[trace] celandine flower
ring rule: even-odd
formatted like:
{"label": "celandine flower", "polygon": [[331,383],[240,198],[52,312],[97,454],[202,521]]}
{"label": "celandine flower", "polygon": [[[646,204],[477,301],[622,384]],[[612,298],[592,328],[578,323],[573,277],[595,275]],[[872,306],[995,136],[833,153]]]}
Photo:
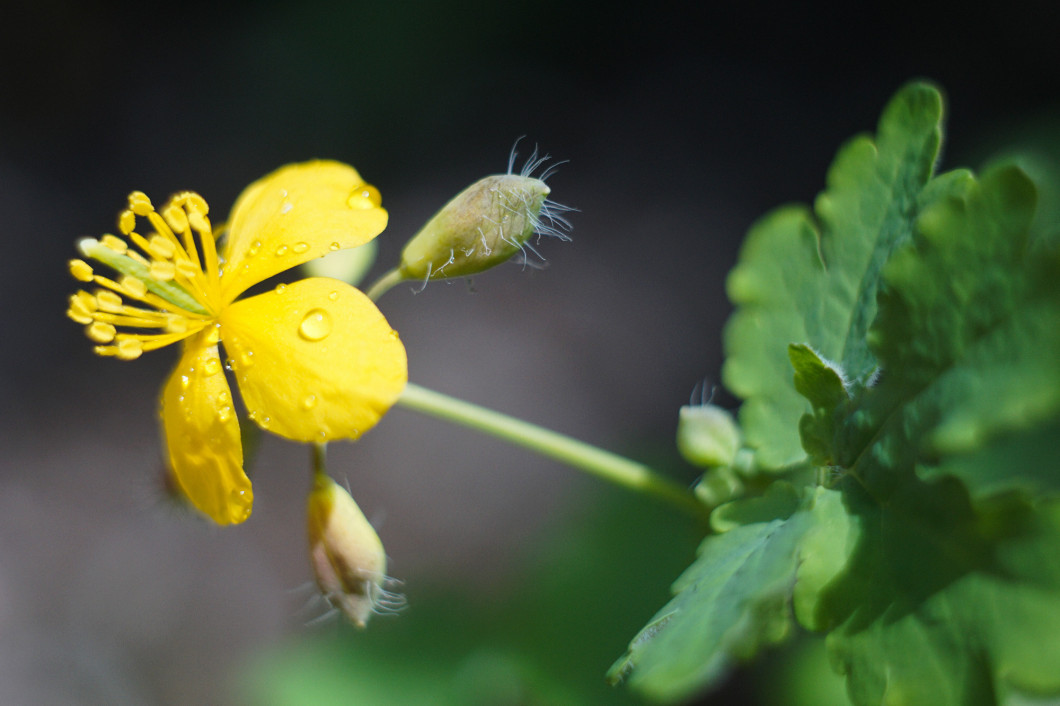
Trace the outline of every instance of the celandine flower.
{"label": "celandine flower", "polygon": [[[79,242],[81,253],[121,273],[117,281],[96,274],[85,260],[71,260],[70,271],[76,279],[101,286],[92,293],[82,290],[71,297],[68,316],[84,326],[98,354],[126,359],[183,340],[181,359],[161,392],[161,415],[171,471],[182,492],[200,510],[220,525],[243,522],[252,508],[251,483],[244,472],[239,426],[224,369],[232,369],[250,418],[266,430],[295,441],[314,442],[356,438],[374,425],[396,400],[408,380],[404,346],[374,304],[361,292],[337,279],[308,278],[237,301],[247,289],[276,274],[333,251],[368,243],[385,228],[387,217],[375,188],[365,184],[353,167],[325,160],[286,166],[250,185],[235,203],[219,253],[206,202],[192,191],[177,194],[158,212],[142,192],[129,194],[129,207],[119,215],[119,228],[128,240],[111,235]],[[144,221],[150,228],[145,236],[136,231]],[[227,357],[223,362],[218,344],[223,344]]]}

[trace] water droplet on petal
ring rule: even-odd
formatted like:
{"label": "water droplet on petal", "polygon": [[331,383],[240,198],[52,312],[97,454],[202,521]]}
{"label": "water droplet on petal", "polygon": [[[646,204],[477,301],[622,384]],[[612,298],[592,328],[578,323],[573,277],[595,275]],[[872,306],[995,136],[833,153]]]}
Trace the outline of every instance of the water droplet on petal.
{"label": "water droplet on petal", "polygon": [[365,185],[352,194],[347,201],[347,205],[353,209],[368,209],[376,207],[379,205],[378,191],[373,186]]}
{"label": "water droplet on petal", "polygon": [[275,292],[278,294],[282,294],[286,291],[287,287],[287,285],[282,283],[278,284],[275,288]]}
{"label": "water droplet on petal", "polygon": [[243,521],[250,514],[251,508],[251,504],[249,499],[245,490],[239,490],[233,489],[229,495],[229,503],[234,506],[232,512],[233,518],[237,521]]}
{"label": "water droplet on petal", "polygon": [[208,345],[216,345],[220,339],[220,324],[216,324],[208,330],[205,336],[205,343]]}
{"label": "water droplet on petal", "polygon": [[337,291],[331,291],[328,296],[329,300],[333,301],[337,301],[339,294]]}
{"label": "water droplet on petal", "polygon": [[309,248],[308,243],[304,242],[299,242],[292,247],[292,251],[297,254],[301,254],[307,252]]}
{"label": "water droplet on petal", "polygon": [[309,410],[316,406],[317,402],[317,396],[312,394],[305,397],[302,402],[302,405],[305,410]]}
{"label": "water droplet on petal", "polygon": [[288,250],[288,245],[280,245],[275,252],[276,257],[280,257],[286,254]]}
{"label": "water droplet on petal", "polygon": [[336,251],[340,249],[340,243],[336,242],[332,242],[329,246],[330,251]]}
{"label": "water droplet on petal", "polygon": [[255,256],[259,251],[262,245],[261,240],[255,240],[248,249],[247,254],[250,258],[251,257]]}
{"label": "water droplet on petal", "polygon": [[229,406],[225,406],[217,409],[217,416],[218,420],[222,423],[226,423],[231,419],[232,415],[232,408]]}
{"label": "water droplet on petal", "polygon": [[290,202],[286,202],[281,206],[280,213],[283,214],[287,214],[292,210],[293,206]]}
{"label": "water droplet on petal", "polygon": [[314,342],[322,340],[328,336],[332,329],[332,323],[330,315],[322,309],[312,309],[306,314],[301,323],[298,330],[301,337],[309,341]]}
{"label": "water droplet on petal", "polygon": [[254,354],[252,350],[243,351],[240,357],[240,363],[241,367],[245,369],[253,365],[254,360],[253,357]]}
{"label": "water droplet on petal", "polygon": [[186,390],[190,384],[190,379],[188,375],[181,375],[181,387]]}
{"label": "water droplet on petal", "polygon": [[221,363],[219,359],[215,358],[209,358],[204,364],[203,369],[206,375],[213,375],[217,373],[221,370]]}

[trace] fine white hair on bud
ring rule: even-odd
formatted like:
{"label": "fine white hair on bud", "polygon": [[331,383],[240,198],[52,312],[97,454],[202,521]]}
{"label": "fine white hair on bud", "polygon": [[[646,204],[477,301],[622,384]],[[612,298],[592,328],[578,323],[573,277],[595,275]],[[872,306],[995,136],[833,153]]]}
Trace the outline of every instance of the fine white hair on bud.
{"label": "fine white hair on bud", "polygon": [[372,614],[394,613],[404,607],[404,596],[389,590],[398,582],[386,576],[386,555],[378,535],[349,493],[323,472],[317,472],[308,500],[308,531],[311,563],[318,586],[325,600],[357,627],[364,628]]}
{"label": "fine white hair on bud", "polygon": [[548,155],[540,156],[536,147],[519,173],[513,173],[517,153],[513,146],[507,173],[485,177],[466,188],[441,209],[405,246],[398,270],[402,279],[423,281],[473,275],[506,261],[517,253],[536,252],[530,240],[534,235],[569,240],[571,225],[565,215],[573,209],[548,199],[551,189],[544,181],[553,174],[558,163],[547,168],[537,177],[532,176],[552,157]]}

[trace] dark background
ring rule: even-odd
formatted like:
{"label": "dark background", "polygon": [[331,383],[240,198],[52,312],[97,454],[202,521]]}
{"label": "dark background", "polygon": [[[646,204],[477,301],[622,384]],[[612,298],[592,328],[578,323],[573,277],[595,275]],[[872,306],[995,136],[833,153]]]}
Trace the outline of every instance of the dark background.
{"label": "dark background", "polygon": [[[751,221],[779,203],[812,200],[838,145],[855,133],[871,130],[889,96],[911,77],[930,77],[946,91],[950,114],[943,166],[975,165],[983,146],[1027,120],[1054,119],[1059,99],[1058,24],[1053,2],[1012,2],[955,10],[928,4],[710,5],[678,12],[666,2],[619,6],[546,0],[479,3],[184,2],[156,11],[136,3],[55,1],[0,9],[0,209],[2,220],[0,397],[0,701],[7,703],[199,703],[212,700],[245,653],[298,627],[285,590],[309,578],[303,552],[304,449],[270,439],[256,473],[256,515],[243,527],[219,532],[160,509],[157,394],[175,354],[164,350],[130,364],[98,359],[63,310],[75,285],[64,270],[77,236],[109,232],[129,190],[142,189],[159,201],[169,192],[194,188],[222,215],[245,184],[283,164],[320,156],[348,161],[381,190],[390,218],[376,272],[390,266],[405,240],[449,197],[479,176],[502,171],[517,136],[523,157],[534,144],[566,163],[550,181],[555,200],[575,207],[573,243],[543,242],[544,270],[506,266],[465,283],[433,284],[420,295],[400,286],[380,305],[409,348],[411,380],[619,449],[669,442],[678,408],[702,379],[717,381],[726,308],[723,278]],[[484,593],[504,577],[514,552],[542,527],[571,514],[595,482],[502,445],[397,410],[360,444],[337,447],[331,462],[381,529],[395,572],[408,579],[447,574]]]}

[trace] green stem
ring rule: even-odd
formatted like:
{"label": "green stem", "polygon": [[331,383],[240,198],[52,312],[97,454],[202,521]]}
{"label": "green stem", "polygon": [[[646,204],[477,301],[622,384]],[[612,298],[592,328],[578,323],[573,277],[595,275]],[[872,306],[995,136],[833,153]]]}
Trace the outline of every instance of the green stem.
{"label": "green stem", "polygon": [[400,272],[400,268],[394,268],[383,275],[366,291],[366,295],[374,302],[378,301],[381,296],[405,279],[404,275]]}
{"label": "green stem", "polygon": [[315,443],[311,445],[311,470],[313,478],[313,482],[317,484],[319,476],[327,476],[326,463],[326,443]]}
{"label": "green stem", "polygon": [[519,419],[409,383],[398,401],[403,406],[489,434],[565,463],[603,479],[640,493],[663,499],[700,518],[707,518],[710,509],[702,503],[686,488],[660,475],[646,465]]}

